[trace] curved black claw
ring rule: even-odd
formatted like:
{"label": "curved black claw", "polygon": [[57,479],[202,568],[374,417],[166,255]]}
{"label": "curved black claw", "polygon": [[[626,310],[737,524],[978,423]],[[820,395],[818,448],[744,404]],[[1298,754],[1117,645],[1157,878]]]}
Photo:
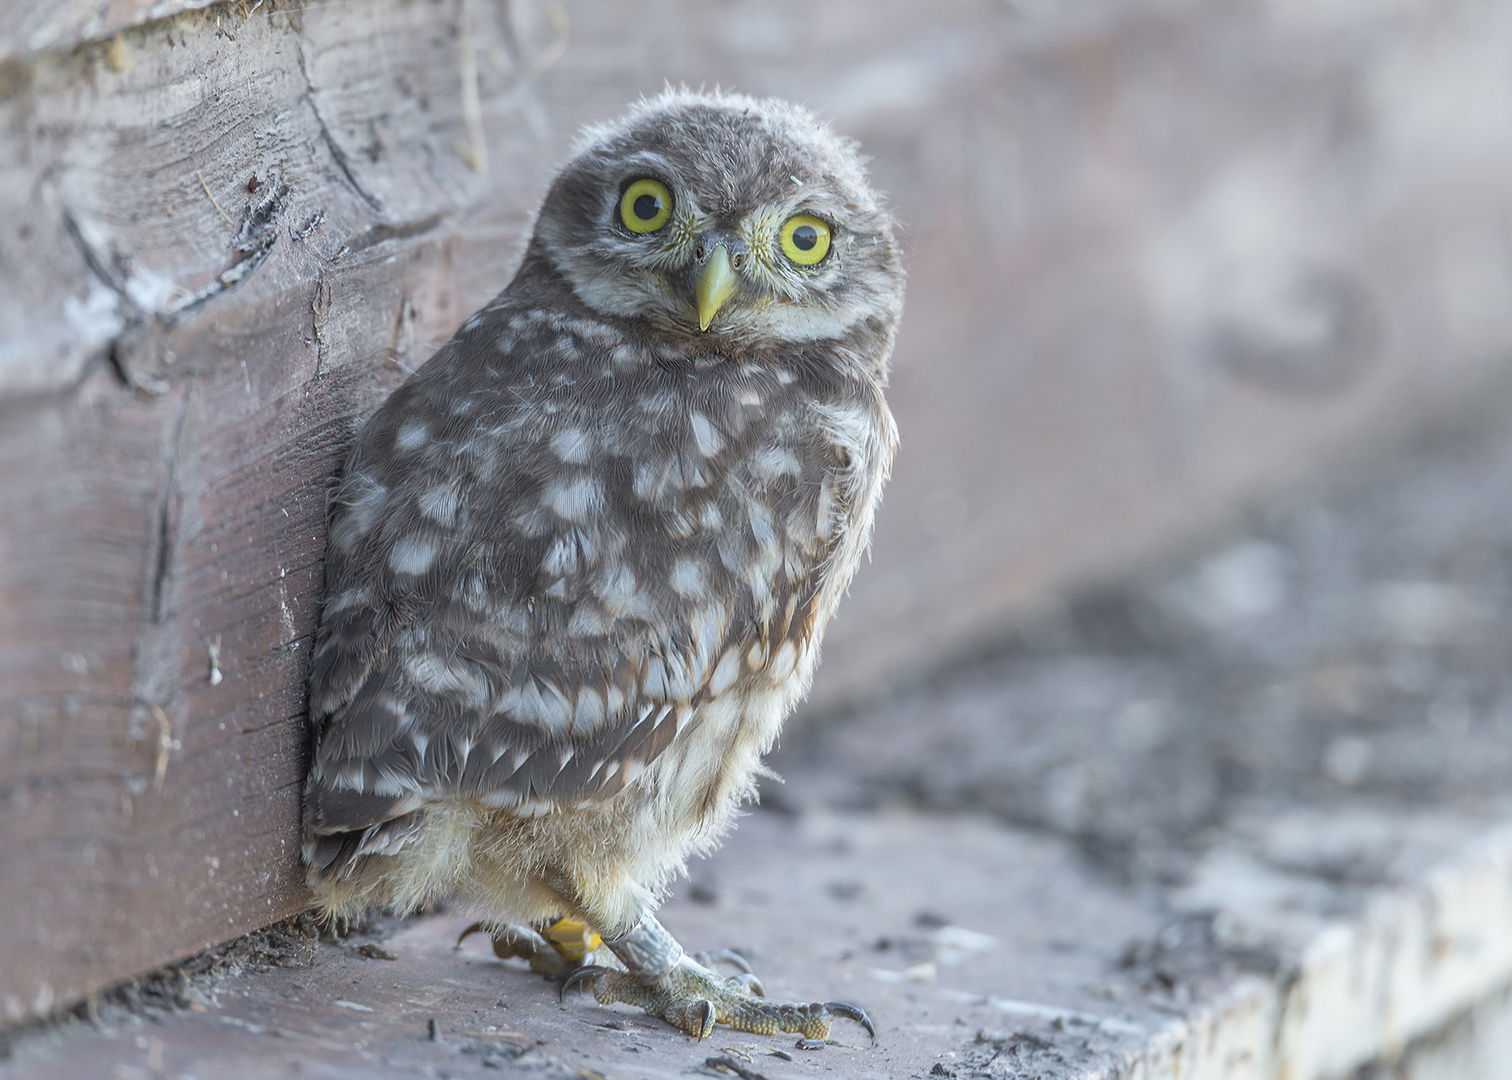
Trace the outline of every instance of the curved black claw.
{"label": "curved black claw", "polygon": [[566,993],[582,984],[590,984],[612,969],[598,965],[584,965],[575,969],[564,977],[559,990],[559,1000],[564,1001]]}
{"label": "curved black claw", "polygon": [[461,932],[454,946],[459,949],[464,941],[469,937],[478,932],[492,932],[480,922],[474,922]]}
{"label": "curved black claw", "polygon": [[873,1044],[875,1044],[876,1036],[875,1026],[865,1011],[859,1007],[845,1002],[825,1002],[823,1007],[836,1017],[846,1018],[859,1023],[867,1030]]}
{"label": "curved black claw", "polygon": [[701,1010],[698,1015],[699,1030],[695,1036],[700,1042],[711,1035],[716,1022],[717,1014],[714,1004],[707,1000],[701,1000],[695,1004],[695,1010]]}
{"label": "curved black claw", "polygon": [[716,963],[721,961],[739,969],[743,974],[752,974],[754,970],[746,958],[739,953],[731,949],[714,949],[694,954],[694,960],[706,967],[713,968]]}

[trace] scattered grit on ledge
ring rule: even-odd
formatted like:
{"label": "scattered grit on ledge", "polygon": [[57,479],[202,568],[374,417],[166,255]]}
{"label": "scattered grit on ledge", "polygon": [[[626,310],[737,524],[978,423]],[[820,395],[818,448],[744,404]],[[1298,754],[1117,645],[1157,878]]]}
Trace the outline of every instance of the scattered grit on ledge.
{"label": "scattered grit on ledge", "polygon": [[773,762],[782,775],[718,855],[695,866],[663,917],[689,948],[732,946],[750,957],[774,997],[855,1000],[879,1021],[877,1046],[843,1023],[826,1046],[719,1031],[701,1045],[631,1010],[556,998],[553,986],[474,939],[454,947],[465,920],[442,911],[407,921],[379,920],[337,942],[294,923],[109,994],[88,1015],[10,1033],[0,1065],[3,1077],[221,1078],[442,1076],[687,1077],[1225,1078],[1490,1077],[1499,1057],[1485,1041],[1512,1037],[1512,542],[1512,435],[1421,447],[1345,493],[1276,510],[1228,548],[1165,576],[1073,604],[980,659],[878,703],[795,731]]}

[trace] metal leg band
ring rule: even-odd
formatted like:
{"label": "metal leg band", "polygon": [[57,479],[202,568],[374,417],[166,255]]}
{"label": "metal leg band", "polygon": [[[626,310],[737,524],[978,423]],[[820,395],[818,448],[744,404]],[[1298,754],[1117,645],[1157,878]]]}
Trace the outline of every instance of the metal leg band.
{"label": "metal leg band", "polygon": [[650,913],[644,915],[634,929],[622,937],[605,943],[637,980],[644,984],[656,983],[675,968],[684,955],[681,945]]}

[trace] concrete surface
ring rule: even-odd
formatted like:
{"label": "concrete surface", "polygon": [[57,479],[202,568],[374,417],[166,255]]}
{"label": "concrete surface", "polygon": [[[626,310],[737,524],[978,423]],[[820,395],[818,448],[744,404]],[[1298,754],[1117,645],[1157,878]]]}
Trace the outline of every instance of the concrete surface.
{"label": "concrete surface", "polygon": [[580,996],[559,1005],[550,984],[475,940],[453,947],[464,920],[441,912],[320,943],[291,927],[112,992],[71,1020],[13,1031],[1,1074],[9,1080],[410,1076],[801,1077],[1113,1078],[1204,1080],[1492,1080],[1505,1074],[1512,954],[1512,429],[1429,442],[1345,492],[1292,501],[1213,554],[1117,591],[1087,596],[974,662],[790,737],[773,763],[783,775],[715,857],[696,864],[663,915],[690,949],[733,945],[752,959],[775,997],[855,1000],[878,1019],[877,1046],[843,1024],[822,1049],[720,1030],[702,1045],[624,1007],[605,1009]]}

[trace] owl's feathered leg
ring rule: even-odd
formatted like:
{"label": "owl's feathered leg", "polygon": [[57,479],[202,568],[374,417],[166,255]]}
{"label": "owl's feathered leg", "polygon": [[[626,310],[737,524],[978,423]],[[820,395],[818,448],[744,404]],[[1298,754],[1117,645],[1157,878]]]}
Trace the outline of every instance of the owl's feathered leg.
{"label": "owl's feathered leg", "polygon": [[782,1003],[764,1000],[759,982],[748,972],[725,979],[683,953],[682,948],[654,917],[646,914],[631,933],[606,944],[627,970],[591,965],[580,967],[567,976],[562,985],[562,996],[575,987],[591,983],[595,999],[602,1004],[621,1002],[634,1005],[700,1039],[710,1036],[716,1021],[738,1030],[767,1035],[789,1031],[820,1040],[828,1037],[834,1019],[845,1018],[859,1022],[875,1039],[875,1026],[862,1008],[842,1002]]}

